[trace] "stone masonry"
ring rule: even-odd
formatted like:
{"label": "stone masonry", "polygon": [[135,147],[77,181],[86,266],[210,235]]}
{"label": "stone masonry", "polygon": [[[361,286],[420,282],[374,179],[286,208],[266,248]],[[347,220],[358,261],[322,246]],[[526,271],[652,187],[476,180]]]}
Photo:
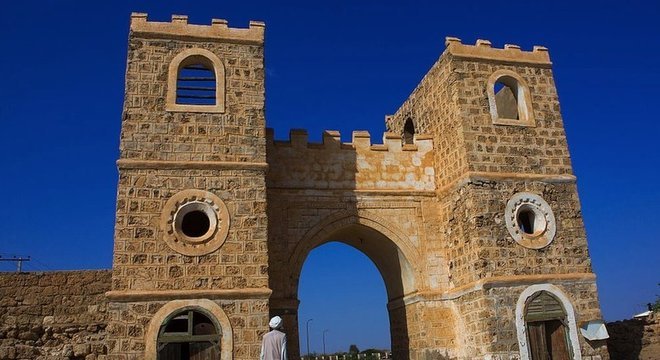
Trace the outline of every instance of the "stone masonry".
{"label": "stone masonry", "polygon": [[[394,115],[385,116],[387,131],[378,142],[366,131],[353,131],[351,143],[341,143],[339,132],[325,131],[322,143],[309,143],[306,130],[292,130],[287,141],[279,141],[266,127],[264,104],[264,23],[253,22],[245,29],[229,28],[225,20],[213,19],[211,25],[191,25],[185,16],[174,15],[171,22],[147,21],[147,15],[134,13],[131,20],[121,138],[112,278],[105,300],[95,299],[106,310],[107,327],[96,335],[106,340],[102,353],[108,360],[155,359],[166,344],[166,325],[182,311],[196,310],[209,318],[222,338],[216,346],[222,360],[257,359],[270,315],[282,315],[288,335],[289,359],[299,359],[298,314],[298,278],[309,251],[329,241],[341,241],[365,253],[376,264],[386,284],[393,356],[396,360],[469,359],[531,359],[532,340],[528,334],[528,312],[536,295],[547,293],[559,306],[566,351],[572,359],[609,359],[605,340],[586,340],[578,328],[601,317],[596,287],[548,50],[539,46],[528,52],[513,44],[497,50],[486,39],[469,46],[456,38],[447,38],[445,51]],[[201,87],[180,84],[191,79],[181,74],[190,67],[212,74],[213,105],[183,103],[183,90],[198,91]],[[42,323],[9,330],[20,333]],[[507,93],[496,93],[499,86],[505,86]]]}
{"label": "stone masonry", "polygon": [[656,311],[644,317],[625,320],[608,323],[607,326],[610,337],[608,340],[608,349],[612,360],[657,360],[660,353],[660,314]]}
{"label": "stone masonry", "polygon": [[99,271],[79,271],[36,273],[5,273],[0,276],[0,359],[19,359],[66,360],[70,359],[103,360],[107,353],[105,342],[107,319],[107,301],[104,294],[110,289],[111,273],[108,269]]}

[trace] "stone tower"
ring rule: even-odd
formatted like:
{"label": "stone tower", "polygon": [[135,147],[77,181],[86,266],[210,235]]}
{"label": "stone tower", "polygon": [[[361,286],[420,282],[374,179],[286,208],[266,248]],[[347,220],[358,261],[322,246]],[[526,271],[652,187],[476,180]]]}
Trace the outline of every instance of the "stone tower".
{"label": "stone tower", "polygon": [[[579,334],[578,326],[601,319],[594,275],[592,271],[581,212],[548,52],[546,48],[538,46],[528,52],[515,45],[507,45],[502,49],[493,48],[488,40],[478,40],[475,45],[463,45],[459,39],[448,37],[444,53],[396,113],[385,120],[389,130],[401,134],[420,132],[432,135],[435,148],[437,207],[431,219],[436,222],[437,240],[427,244],[428,255],[447,261],[447,283],[440,284],[425,297],[429,300],[450,299],[459,315],[460,331],[453,334],[460,350],[455,354],[467,358],[531,358],[543,345],[534,344],[534,326],[551,326],[552,319],[561,318],[568,355],[571,359],[607,357],[604,341],[589,341]],[[547,311],[534,312],[538,302],[546,310],[554,306],[557,315]]]}
{"label": "stone tower", "polygon": [[[267,326],[268,313],[267,232],[265,175],[266,159],[264,104],[264,23],[253,22],[245,29],[229,28],[226,21],[214,19],[209,26],[188,24],[186,16],[173,16],[171,22],[148,22],[146,14],[135,13],[131,16],[125,95],[118,166],[120,175],[118,188],[112,287],[109,293],[111,319],[108,328],[108,350],[110,359],[156,359],[158,352],[165,358],[181,358],[194,353],[216,358],[248,359],[258,358],[260,349],[260,335]],[[181,346],[175,336],[187,336],[189,345]]]}

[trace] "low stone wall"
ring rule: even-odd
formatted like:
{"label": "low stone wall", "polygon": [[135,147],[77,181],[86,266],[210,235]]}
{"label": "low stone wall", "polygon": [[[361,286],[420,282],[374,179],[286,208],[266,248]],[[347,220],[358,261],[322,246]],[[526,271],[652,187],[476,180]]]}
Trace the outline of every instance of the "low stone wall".
{"label": "low stone wall", "polygon": [[40,359],[57,360],[61,359],[92,360],[100,360],[105,359],[107,351],[105,336],[107,320],[107,303],[104,292],[111,290],[111,270],[99,270],[97,271],[68,271],[29,273],[0,273],[0,359]]}
{"label": "low stone wall", "polygon": [[607,342],[611,360],[657,360],[660,356],[660,315],[656,312],[645,318],[624,320],[606,324],[610,337]]}

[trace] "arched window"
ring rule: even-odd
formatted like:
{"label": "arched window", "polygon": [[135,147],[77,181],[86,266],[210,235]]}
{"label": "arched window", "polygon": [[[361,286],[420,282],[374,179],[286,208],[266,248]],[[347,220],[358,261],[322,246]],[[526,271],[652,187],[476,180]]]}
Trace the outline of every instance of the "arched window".
{"label": "arched window", "polygon": [[225,69],[221,60],[213,53],[207,50],[194,48],[185,50],[174,57],[169,66],[166,111],[195,112],[208,112],[212,113],[225,112]]}
{"label": "arched window", "polygon": [[411,118],[407,118],[407,119],[404,125],[403,134],[403,144],[413,144],[414,140],[415,130],[414,124]]}
{"label": "arched window", "polygon": [[207,58],[200,56],[192,56],[187,58],[179,65],[176,88],[176,104],[195,105],[216,105],[216,79],[212,64]]}
{"label": "arched window", "polygon": [[567,317],[565,312],[560,302],[552,295],[546,291],[540,291],[533,295],[528,299],[525,311],[525,322],[526,324],[530,359],[535,360],[555,359],[566,360],[572,359],[569,343]]}
{"label": "arched window", "polygon": [[518,89],[517,82],[513,79],[509,77],[502,77],[495,83],[494,87],[496,107],[498,113],[498,117],[502,118],[519,120],[518,107],[518,98],[517,100]]}
{"label": "arched window", "polygon": [[159,329],[157,344],[158,360],[209,359],[219,359],[221,351],[220,343],[222,335],[217,325],[206,315],[201,312],[190,309],[174,313]]}
{"label": "arched window", "polygon": [[529,88],[521,77],[512,71],[506,70],[499,70],[489,77],[487,91],[491,116],[494,124],[504,125],[535,126],[534,121]]}

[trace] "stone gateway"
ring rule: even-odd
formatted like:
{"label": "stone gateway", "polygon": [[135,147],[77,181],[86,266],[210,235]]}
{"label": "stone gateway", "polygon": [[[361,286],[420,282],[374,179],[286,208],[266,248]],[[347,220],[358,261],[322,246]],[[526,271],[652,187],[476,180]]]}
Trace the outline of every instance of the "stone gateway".
{"label": "stone gateway", "polygon": [[112,281],[102,307],[107,308],[106,359],[203,359],[246,360],[259,358],[262,338],[273,315],[283,317],[289,359],[299,359],[298,282],[303,264],[311,249],[330,241],[340,241],[364,252],[376,265],[386,284],[393,356],[394,360],[479,359],[609,359],[605,339],[587,339],[580,328],[601,319],[600,307],[548,50],[538,45],[528,52],[513,44],[495,49],[484,39],[471,46],[449,36],[443,53],[395,114],[385,116],[387,131],[377,142],[365,131],[354,131],[351,143],[343,143],[336,131],[325,131],[322,143],[310,143],[305,130],[292,130],[287,141],[274,140],[273,132],[266,128],[265,110],[264,23],[252,21],[248,28],[230,28],[225,20],[213,19],[210,25],[189,25],[186,16],[174,15],[171,22],[150,22],[145,14],[134,13],[131,20],[120,150]]}
{"label": "stone gateway", "polygon": [[[224,20],[213,20],[210,26],[188,24],[186,16],[173,16],[171,22],[151,22],[145,14],[132,14],[121,139],[112,289],[109,296],[108,350],[110,359],[153,359],[188,358],[256,359],[260,353],[260,341],[271,316],[282,316],[288,333],[289,358],[299,358],[298,316],[298,278],[309,251],[329,241],[339,241],[359,249],[374,261],[386,284],[394,359],[490,358],[553,359],[607,358],[605,341],[587,341],[579,332],[580,326],[601,317],[580,208],[547,48],[537,47],[527,52],[512,44],[498,50],[485,40],[467,46],[456,38],[447,38],[445,51],[398,111],[385,119],[388,132],[375,144],[368,132],[354,131],[351,143],[342,143],[338,132],[325,131],[322,143],[309,143],[305,130],[291,130],[288,141],[276,141],[266,126],[264,106],[264,23],[251,22],[248,29],[230,28]],[[195,332],[204,324],[204,335]]]}

